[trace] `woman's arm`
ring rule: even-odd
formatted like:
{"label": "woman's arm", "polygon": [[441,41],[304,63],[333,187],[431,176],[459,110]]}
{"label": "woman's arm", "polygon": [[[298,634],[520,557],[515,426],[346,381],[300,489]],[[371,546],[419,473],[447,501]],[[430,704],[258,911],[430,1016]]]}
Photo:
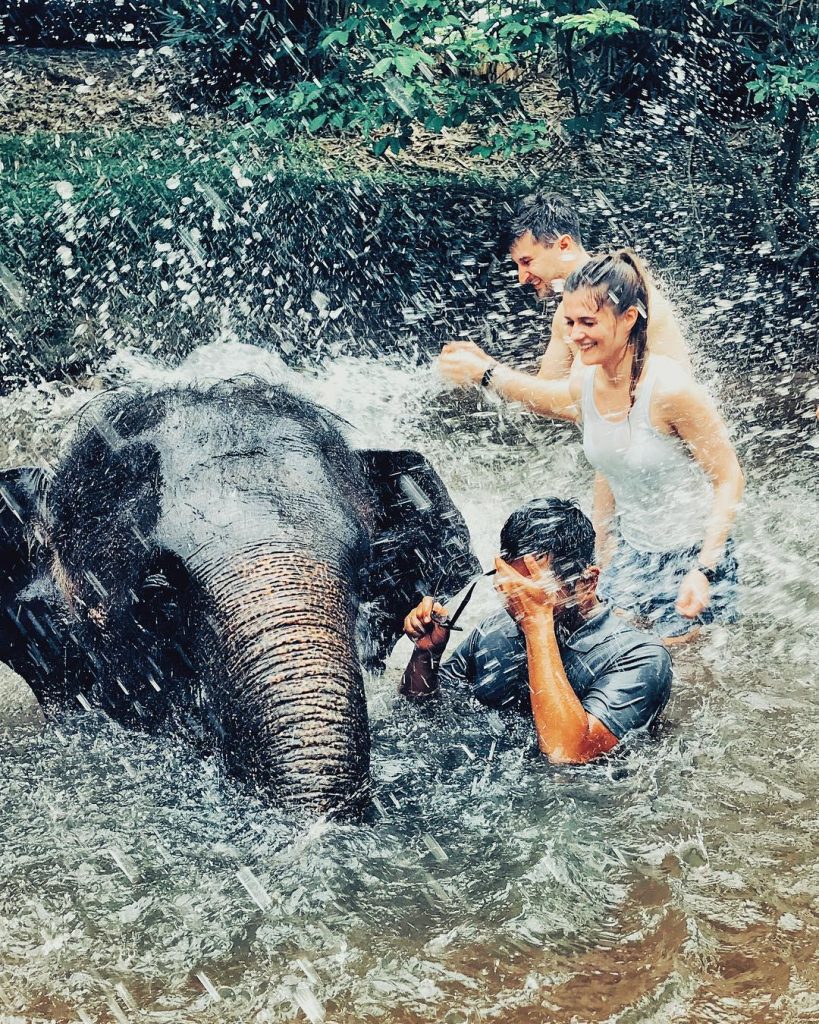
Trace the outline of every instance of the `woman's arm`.
{"label": "woman's arm", "polygon": [[574,374],[567,380],[547,380],[517,371],[494,360],[472,342],[456,342],[444,346],[439,361],[439,367],[443,376],[454,383],[463,386],[481,383],[488,370],[492,368],[489,385],[493,391],[508,399],[520,402],[538,414],[548,417],[575,421],[579,418],[578,405],[580,391],[578,377]]}
{"label": "woman's arm", "polygon": [[[706,523],[704,538],[699,555],[699,563],[706,568],[714,568],[724,555],[725,543],[734,525],[737,509],[744,490],[744,477],[723,420],[710,398],[701,386],[690,381],[670,391],[663,399],[668,424],[688,446],[693,457],[709,478],[713,487],[713,497]],[[677,607],[681,614],[694,618],[708,604],[708,584],[701,572],[694,568],[686,577],[680,590]]]}
{"label": "woman's arm", "polygon": [[615,540],[612,530],[612,522],[614,517],[615,505],[614,497],[608,482],[602,474],[597,473],[595,477],[593,499],[592,521],[594,526],[595,534],[596,561],[601,568],[605,568],[611,560]]}

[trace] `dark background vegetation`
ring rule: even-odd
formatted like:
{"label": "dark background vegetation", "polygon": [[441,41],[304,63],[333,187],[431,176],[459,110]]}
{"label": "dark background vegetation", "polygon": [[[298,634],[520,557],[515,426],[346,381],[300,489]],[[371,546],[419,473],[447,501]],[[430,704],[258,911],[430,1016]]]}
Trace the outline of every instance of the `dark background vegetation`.
{"label": "dark background vegetation", "polygon": [[[0,0],[0,35],[7,50],[43,55],[106,48],[164,73],[172,65],[175,126],[113,130],[68,118],[55,132],[10,131],[1,137],[0,279],[5,327],[1,356],[4,387],[38,376],[86,373],[122,344],[177,357],[221,333],[276,348],[289,361],[363,350],[420,356],[457,332],[529,361],[543,348],[543,323],[530,298],[516,288],[497,241],[515,197],[539,187],[571,193],[585,213],[590,247],[631,241],[701,306],[688,310],[690,328],[731,349],[739,366],[810,364],[817,352],[816,142],[819,89],[819,32],[816,3],[629,0],[610,10],[584,0],[489,4],[436,0],[276,3],[241,0],[126,0],[121,6],[76,0]],[[438,166],[412,157],[438,145]]]}

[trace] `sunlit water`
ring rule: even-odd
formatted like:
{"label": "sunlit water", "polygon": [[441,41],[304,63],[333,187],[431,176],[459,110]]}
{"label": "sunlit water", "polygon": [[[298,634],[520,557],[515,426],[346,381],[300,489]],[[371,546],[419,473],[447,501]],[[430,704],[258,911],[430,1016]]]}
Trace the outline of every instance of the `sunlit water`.
{"label": "sunlit water", "polygon": [[[633,742],[612,763],[555,770],[533,755],[529,722],[445,701],[437,709],[409,707],[393,695],[410,647],[400,643],[383,678],[368,680],[376,800],[371,823],[360,827],[310,822],[255,803],[212,762],[199,760],[180,743],[127,732],[96,715],[69,714],[44,729],[15,729],[4,740],[0,920],[0,1020],[165,1021],[508,1022],[818,1021],[816,824],[817,726],[815,683],[819,633],[819,504],[811,460],[794,457],[771,470],[771,459],[746,464],[750,485],[737,531],[744,578],[744,620],[678,656],[667,726],[658,739]],[[178,372],[121,355],[108,375],[165,380],[251,371],[286,381],[345,416],[361,446],[415,446],[430,456],[470,523],[479,555],[488,564],[502,520],[521,501],[538,494],[577,495],[587,507],[591,481],[573,428],[549,425],[475,395],[453,396],[425,369],[345,359],[299,377],[259,351],[228,344],[202,350]],[[32,388],[0,402],[5,464],[54,459],[71,416],[87,398],[86,392]],[[481,583],[465,626],[493,608],[492,588]]]}

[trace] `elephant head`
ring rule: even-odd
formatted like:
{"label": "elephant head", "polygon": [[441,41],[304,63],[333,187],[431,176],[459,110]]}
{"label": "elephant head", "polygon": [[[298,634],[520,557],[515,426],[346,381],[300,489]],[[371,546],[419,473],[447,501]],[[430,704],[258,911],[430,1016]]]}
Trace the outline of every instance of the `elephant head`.
{"label": "elephant head", "polygon": [[369,743],[361,665],[378,669],[400,633],[401,619],[417,596],[436,587],[442,598],[457,591],[478,569],[463,520],[427,460],[416,452],[356,451],[346,443],[333,416],[287,390],[250,377],[214,385],[145,392],[127,389],[92,403],[66,456],[49,477],[37,470],[8,471],[0,480],[0,540],[5,576],[0,654],[45,698],[81,697],[124,722],[144,729],[179,724],[217,740],[234,772],[251,779],[269,798],[330,811],[363,802],[368,777]]}

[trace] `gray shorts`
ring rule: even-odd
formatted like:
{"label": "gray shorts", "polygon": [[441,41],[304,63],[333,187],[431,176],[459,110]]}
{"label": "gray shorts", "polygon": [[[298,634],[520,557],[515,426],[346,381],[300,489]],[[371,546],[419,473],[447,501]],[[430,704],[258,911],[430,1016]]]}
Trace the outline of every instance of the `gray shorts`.
{"label": "gray shorts", "polygon": [[716,568],[716,576],[710,590],[711,602],[696,619],[685,618],[676,611],[675,605],[682,579],[697,564],[699,547],[663,552],[640,552],[620,538],[610,564],[601,575],[597,594],[615,609],[621,609],[644,621],[653,632],[664,638],[683,636],[696,627],[716,622],[727,623],[738,620],[738,567],[732,540],[728,540],[723,558]]}

